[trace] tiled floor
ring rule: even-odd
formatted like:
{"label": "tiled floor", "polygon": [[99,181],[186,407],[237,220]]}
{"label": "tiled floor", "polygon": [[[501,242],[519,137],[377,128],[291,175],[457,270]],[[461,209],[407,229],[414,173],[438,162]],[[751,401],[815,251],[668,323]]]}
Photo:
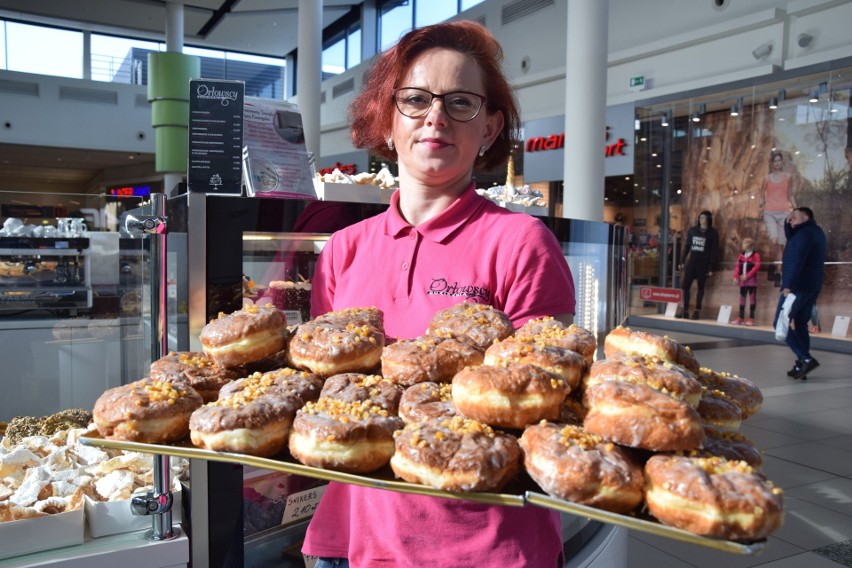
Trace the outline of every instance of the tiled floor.
{"label": "tiled floor", "polygon": [[[764,402],[760,412],[743,422],[740,431],[764,451],[764,473],[785,491],[785,523],[781,529],[769,537],[766,547],[757,555],[738,555],[634,531],[630,531],[628,568],[733,568],[759,566],[770,568],[825,568],[852,567],[852,357],[848,353],[813,350],[813,354],[821,364],[805,381],[795,381],[785,375],[795,359],[785,344],[696,334],[681,325],[676,330],[646,329],[652,333],[666,334],[681,342],[691,345],[701,365],[719,371],[727,371],[752,379],[763,390]],[[644,328],[631,324],[634,329]]]}

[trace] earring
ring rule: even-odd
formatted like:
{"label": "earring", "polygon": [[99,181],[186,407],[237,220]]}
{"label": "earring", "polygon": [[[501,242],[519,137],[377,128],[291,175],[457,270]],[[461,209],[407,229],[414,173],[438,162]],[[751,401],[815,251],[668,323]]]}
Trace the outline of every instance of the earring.
{"label": "earring", "polygon": [[394,150],[394,144],[392,138],[388,138],[387,140],[387,144],[388,148],[392,151]]}
{"label": "earring", "polygon": [[480,147],[479,154],[480,157],[484,156],[484,155],[488,149],[485,144]]}

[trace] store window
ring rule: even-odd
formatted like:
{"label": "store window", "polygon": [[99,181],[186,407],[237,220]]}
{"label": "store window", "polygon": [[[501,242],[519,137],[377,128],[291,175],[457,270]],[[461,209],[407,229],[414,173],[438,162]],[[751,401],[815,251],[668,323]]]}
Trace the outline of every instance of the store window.
{"label": "store window", "polygon": [[[734,266],[745,239],[752,239],[761,259],[757,297],[757,324],[771,325],[781,281],[781,265],[785,242],[783,219],[792,207],[809,206],[828,237],[828,262],[825,268],[826,284],[819,301],[820,318],[830,326],[834,318],[848,308],[848,295],[852,286],[852,258],[848,253],[852,228],[838,212],[852,208],[852,68],[775,79],[766,83],[636,108],[637,117],[635,178],[632,187],[607,179],[607,207],[620,194],[610,212],[623,212],[636,238],[631,254],[634,287],[647,284],[680,287],[679,267],[684,237],[703,211],[711,211],[720,242],[718,262],[705,287],[704,318],[715,319],[721,305],[738,306],[737,288],[732,284]],[[631,309],[659,309],[635,299]],[[668,238],[669,251],[660,249],[664,233]]]}

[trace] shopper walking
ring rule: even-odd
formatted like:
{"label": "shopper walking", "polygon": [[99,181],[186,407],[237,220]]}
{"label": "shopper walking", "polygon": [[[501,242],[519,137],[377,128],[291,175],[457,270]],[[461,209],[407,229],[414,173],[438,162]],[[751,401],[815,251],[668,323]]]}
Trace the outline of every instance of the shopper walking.
{"label": "shopper walking", "polygon": [[773,326],[777,324],[785,300],[792,293],[795,297],[789,315],[789,328],[785,341],[797,357],[793,368],[787,374],[795,379],[806,380],[808,374],[820,365],[810,352],[810,339],[808,325],[813,309],[823,285],[827,242],[825,234],[815,221],[813,211],[807,207],[797,207],[788,216],[785,226],[787,242],[784,252],[782,264],[782,286]]}
{"label": "shopper walking", "polygon": [[[384,312],[385,333],[398,339],[422,336],[435,312],[466,300],[489,304],[507,313],[516,328],[531,318],[552,315],[565,322],[572,322],[575,305],[573,280],[557,239],[538,219],[503,209],[477,194],[472,176],[474,167],[493,168],[507,160],[518,132],[519,118],[511,88],[500,67],[502,49],[483,25],[461,20],[413,30],[378,58],[359,96],[350,105],[350,120],[354,145],[399,162],[399,185],[386,212],[334,233],[321,253],[312,282],[312,315],[356,306],[375,306]],[[510,507],[402,493],[330,482],[309,527],[302,552],[322,558],[316,566],[472,567],[479,566],[546,568],[563,565],[559,514],[536,507]]]}
{"label": "shopper walking", "polygon": [[684,243],[681,268],[682,272],[683,310],[681,314],[682,319],[689,317],[690,293],[693,282],[697,282],[697,289],[695,309],[692,313],[691,319],[695,320],[699,319],[705,290],[706,279],[711,275],[718,259],[719,241],[718,233],[712,226],[712,212],[704,210],[700,213],[696,225],[690,228]]}
{"label": "shopper walking", "polygon": [[[742,241],[742,251],[738,256],[734,269],[733,280],[739,287],[739,315],[732,324],[754,326],[756,304],[756,295],[758,283],[757,274],[760,268],[760,254],[754,250],[753,239],[745,237]],[[747,320],[745,312],[747,300],[749,305],[749,314]]]}

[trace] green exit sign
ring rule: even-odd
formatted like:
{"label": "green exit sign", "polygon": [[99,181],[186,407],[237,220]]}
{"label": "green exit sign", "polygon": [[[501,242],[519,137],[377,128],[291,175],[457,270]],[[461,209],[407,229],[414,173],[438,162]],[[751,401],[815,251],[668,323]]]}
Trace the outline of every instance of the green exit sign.
{"label": "green exit sign", "polygon": [[631,77],[629,81],[629,88],[633,90],[643,90],[645,87],[645,75],[639,76]]}

